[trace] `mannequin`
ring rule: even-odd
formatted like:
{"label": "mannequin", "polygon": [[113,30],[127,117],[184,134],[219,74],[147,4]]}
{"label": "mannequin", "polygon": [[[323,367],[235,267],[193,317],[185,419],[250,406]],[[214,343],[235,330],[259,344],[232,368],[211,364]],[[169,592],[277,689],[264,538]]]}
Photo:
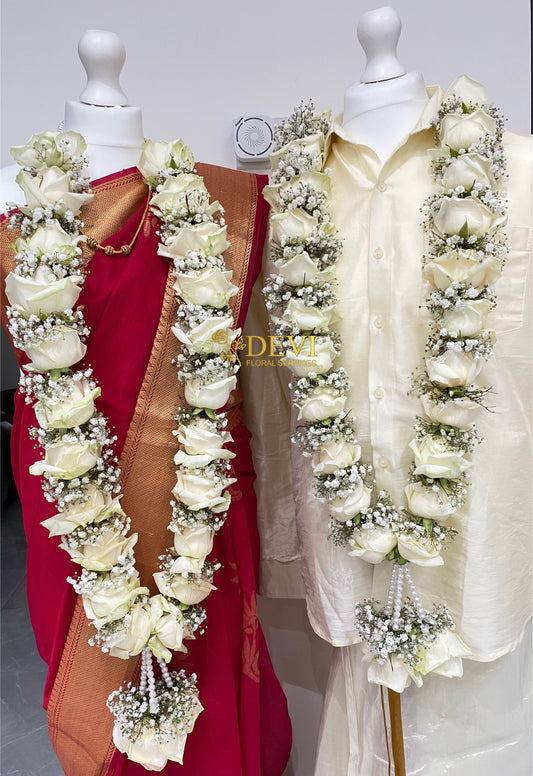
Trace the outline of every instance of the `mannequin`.
{"label": "mannequin", "polygon": [[[89,177],[94,180],[136,165],[139,159],[143,142],[142,115],[140,108],[127,105],[128,100],[119,83],[119,76],[126,57],[124,45],[116,33],[102,30],[87,30],[79,40],[78,53],[87,75],[87,83],[78,101],[66,101],[63,131],[75,131],[83,134],[88,146],[86,154],[89,162]],[[0,201],[4,209],[6,202],[20,200],[21,192],[14,179],[19,171],[18,165],[11,165],[0,170]]]}
{"label": "mannequin", "polygon": [[417,72],[406,72],[396,55],[396,49],[401,29],[401,21],[397,11],[389,6],[363,13],[357,28],[358,38],[367,56],[367,64],[359,82],[352,85],[345,91],[343,125],[349,140],[362,143],[372,148],[384,163],[415,126],[428,100],[422,75]]}
{"label": "mannequin", "polygon": [[[90,365],[102,391],[97,407],[115,431],[115,453],[123,462],[121,483],[124,507],[140,539],[136,557],[138,572],[151,586],[158,557],[168,544],[169,494],[176,483],[168,464],[175,452],[172,432],[177,405],[183,401],[175,369],[176,343],[172,331],[177,305],[167,303],[175,280],[172,263],[159,254],[158,222],[147,210],[147,187],[137,166],[143,141],[140,108],[128,107],[118,79],[125,56],[123,44],[114,33],[92,30],[80,39],[79,54],[87,73],[87,84],[78,101],[66,103],[64,130],[82,132],[88,144],[87,155],[94,197],[81,209],[87,243],[88,273],[79,301],[91,334],[82,363]],[[185,658],[198,676],[204,711],[188,744],[183,767],[171,761],[163,769],[168,776],[191,776],[199,772],[252,776],[260,772],[281,776],[290,752],[290,726],[285,699],[272,668],[256,612],[254,565],[258,556],[253,471],[247,433],[241,422],[240,393],[231,398],[234,484],[240,482],[240,493],[231,502],[227,530],[214,540],[214,551],[222,564],[217,575],[217,594],[208,602],[209,636],[195,640]],[[57,507],[46,501],[38,478],[25,476],[35,452],[29,430],[36,423],[33,411],[16,394],[12,438],[12,460],[28,538],[28,602],[39,653],[50,666],[44,696],[52,744],[67,776],[94,776],[95,772],[115,776],[131,776],[143,770],[112,745],[112,718],[106,709],[107,696],[130,679],[138,661],[115,659],[94,648],[85,636],[68,638],[74,631],[87,629],[84,606],[67,581],[73,570],[69,559],[40,523]],[[236,326],[243,323],[252,285],[259,271],[268,210],[260,194],[266,178],[210,165],[197,164],[208,192],[227,204],[230,266],[240,286],[239,302],[233,308]],[[149,506],[143,507],[129,486],[145,480],[132,472],[136,465],[169,479],[165,482],[151,480]],[[0,235],[3,276],[13,272],[12,235],[5,219],[0,224]],[[146,431],[152,439],[156,426],[161,437],[143,450],[141,439]],[[99,677],[83,688],[78,685],[88,675]],[[16,350],[22,367],[27,363],[26,353]],[[153,496],[160,493],[162,503],[156,507]],[[183,655],[172,658],[182,667]],[[2,312],[6,308],[2,281]]]}
{"label": "mannequin", "polygon": [[68,101],[65,106],[64,130],[81,132],[88,144],[87,152],[90,176],[93,180],[137,164],[143,143],[142,116],[140,108],[127,105],[127,98],[119,85],[119,75],[125,60],[125,49],[123,43],[115,33],[99,30],[87,30],[79,41],[78,52],[87,74],[87,84],[78,101]]}

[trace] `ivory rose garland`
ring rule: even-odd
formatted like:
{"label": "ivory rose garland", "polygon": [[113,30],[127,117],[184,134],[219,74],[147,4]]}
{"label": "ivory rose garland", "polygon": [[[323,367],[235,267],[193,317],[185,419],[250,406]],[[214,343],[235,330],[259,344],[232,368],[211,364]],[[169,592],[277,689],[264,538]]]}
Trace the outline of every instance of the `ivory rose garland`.
{"label": "ivory rose garland", "polygon": [[284,343],[285,363],[294,375],[290,387],[299,422],[293,438],[313,464],[315,496],[329,505],[331,538],[353,556],[374,564],[387,560],[395,563],[386,607],[367,600],[356,606],[356,624],[365,648],[369,679],[400,692],[413,681],[420,687],[423,675],[432,671],[451,676],[461,675],[461,658],[470,652],[455,633],[450,614],[439,604],[430,613],[422,607],[408,564],[431,567],[444,564],[441,551],[457,529],[444,525],[464,504],[473,448],[481,440],[472,422],[484,407],[485,390],[475,382],[492,351],[496,335],[485,326],[495,301],[491,284],[499,278],[508,249],[499,231],[506,221],[505,202],[496,187],[506,168],[501,143],[503,121],[497,110],[489,105],[483,86],[463,76],[449,88],[434,123],[439,147],[431,152],[433,173],[438,189],[424,204],[430,249],[422,268],[433,289],[428,304],[430,316],[426,351],[413,387],[421,399],[421,415],[415,420],[415,436],[409,446],[414,458],[405,491],[406,505],[397,507],[382,490],[375,496],[372,467],[361,462],[351,410],[346,405],[349,382],[344,371],[333,366],[342,344],[330,327],[335,320],[335,299],[330,283],[341,248],[327,205],[330,182],[323,157],[329,123],[329,114],[314,115],[312,104],[302,105],[278,128],[270,184],[264,194],[274,211],[270,218],[271,257],[277,273],[270,276],[264,291],[274,333]]}
{"label": "ivory rose garland", "polygon": [[[22,236],[13,243],[16,266],[6,279],[11,334],[16,346],[24,350],[31,360],[19,385],[29,403],[33,401],[39,427],[30,432],[44,448],[44,458],[30,466],[30,474],[42,477],[46,499],[57,502],[59,512],[42,523],[53,536],[62,536],[61,546],[81,569],[79,576],[68,579],[82,597],[85,611],[97,630],[90,642],[122,660],[142,653],[141,684],[113,692],[107,704],[115,716],[113,739],[118,749],[149,770],[160,771],[169,760],[181,763],[186,740],[201,709],[194,675],[167,671],[173,652],[186,652],[183,639],[192,638],[206,616],[199,603],[214,589],[213,577],[220,564],[205,559],[212,552],[214,533],[222,527],[231,499],[226,487],[236,480],[228,475],[234,454],[224,446],[232,440],[225,416],[219,412],[236,383],[237,364],[221,356],[220,331],[230,344],[238,335],[228,303],[237,290],[221,255],[228,246],[221,205],[211,202],[202,178],[195,173],[193,155],[184,143],[144,143],[139,168],[152,192],[151,209],[161,220],[159,254],[173,259],[179,305],[177,320],[172,330],[182,347],[177,360],[177,377],[184,382],[188,406],[180,409],[177,416],[176,484],[173,490],[171,532],[174,540],[154,577],[160,593],[152,597],[141,583],[133,555],[139,534],[129,535],[130,521],[120,506],[119,471],[112,447],[115,440],[95,403],[102,392],[89,367],[74,367],[85,355],[88,332],[81,311],[74,311],[86,274],[80,245],[85,239],[79,214],[93,196],[85,172],[85,140],[75,132],[34,134],[27,144],[11,150],[23,168],[17,178],[28,203],[11,216],[11,227],[20,226]],[[160,667],[161,679],[154,679],[152,655]]]}

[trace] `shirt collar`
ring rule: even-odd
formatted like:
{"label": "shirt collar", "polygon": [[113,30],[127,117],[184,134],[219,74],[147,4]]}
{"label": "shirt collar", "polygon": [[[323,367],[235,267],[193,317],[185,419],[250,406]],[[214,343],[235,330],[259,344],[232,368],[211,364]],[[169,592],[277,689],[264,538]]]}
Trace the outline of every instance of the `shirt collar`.
{"label": "shirt collar", "polygon": [[[420,117],[415,125],[409,133],[409,137],[419,132],[430,128],[437,115],[439,109],[442,102],[443,92],[440,86],[428,86],[426,90],[429,98],[427,103]],[[333,121],[329,132],[326,138],[324,157],[326,159],[335,136],[353,145],[360,145],[349,139],[342,125],[343,114],[339,114]]]}

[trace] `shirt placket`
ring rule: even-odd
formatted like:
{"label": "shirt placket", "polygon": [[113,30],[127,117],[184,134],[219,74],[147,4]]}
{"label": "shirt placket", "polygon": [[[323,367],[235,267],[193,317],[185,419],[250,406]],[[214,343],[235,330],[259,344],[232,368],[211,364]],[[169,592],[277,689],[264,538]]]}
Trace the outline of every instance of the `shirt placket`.
{"label": "shirt placket", "polygon": [[394,477],[393,467],[394,453],[392,439],[393,419],[392,415],[393,399],[392,393],[394,366],[393,341],[391,321],[392,267],[394,242],[392,233],[393,213],[393,186],[384,168],[378,177],[371,195],[369,215],[368,271],[369,331],[368,393],[370,438],[372,449],[373,464],[378,488],[392,492]]}

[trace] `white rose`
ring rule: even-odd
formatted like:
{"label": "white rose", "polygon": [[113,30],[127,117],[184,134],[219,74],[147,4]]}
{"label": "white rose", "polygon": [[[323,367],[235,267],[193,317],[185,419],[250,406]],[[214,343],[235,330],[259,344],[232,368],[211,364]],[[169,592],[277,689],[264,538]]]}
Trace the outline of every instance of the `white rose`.
{"label": "white rose", "polygon": [[333,266],[321,271],[318,270],[318,266],[309,256],[307,252],[303,251],[286,262],[280,261],[274,262],[278,272],[287,284],[294,287],[303,285],[312,279],[318,281],[324,281],[330,276],[334,268]]}
{"label": "white rose", "polygon": [[[147,771],[161,772],[168,762],[168,758],[163,749],[162,745],[156,740],[154,732],[143,729],[142,733],[133,741],[129,738],[121,733],[116,723],[113,728],[113,741],[118,751],[127,755],[129,761],[140,763]],[[171,740],[177,744],[177,754],[182,758],[176,761],[182,763],[182,759],[187,736],[181,735],[176,738]]]}
{"label": "white rose", "polygon": [[377,526],[371,528],[361,529],[355,532],[353,536],[353,541],[350,541],[350,551],[347,553],[351,556],[357,557],[366,562],[373,564],[381,563],[392,549],[396,546],[397,542],[396,536],[390,529]]}
{"label": "white rose", "polygon": [[[209,453],[190,455],[180,449],[175,455],[173,460],[176,465],[188,468],[200,468],[205,466],[214,460]],[[220,452],[224,453],[223,458],[228,459],[235,457],[235,454],[227,450],[223,450]]]}
{"label": "white rose", "polygon": [[336,416],[343,411],[346,401],[346,396],[340,396],[334,393],[331,389],[322,386],[314,389],[308,396],[302,404],[297,404],[300,411],[297,419],[313,422]]}
{"label": "white rose", "polygon": [[491,309],[491,303],[486,299],[481,299],[463,302],[460,307],[451,308],[444,311],[442,318],[442,326],[450,332],[454,332],[459,336],[468,337],[476,334],[485,328],[487,317]]}
{"label": "white rose", "polygon": [[36,230],[28,239],[18,238],[14,244],[16,253],[35,253],[40,256],[45,255],[53,255],[59,253],[72,257],[79,255],[79,253],[76,249],[79,243],[87,239],[82,235],[72,236],[65,231],[59,224],[56,219],[51,223],[44,226],[39,226]]}
{"label": "white rose", "polygon": [[113,742],[119,751],[126,754],[129,760],[142,764],[146,770],[158,772],[162,771],[168,761],[183,764],[183,757],[187,734],[192,731],[196,718],[203,709],[199,701],[195,697],[196,710],[186,733],[174,736],[168,741],[160,743],[156,741],[154,732],[145,728],[135,742],[123,735],[115,723],[113,730]]}
{"label": "white rose", "polygon": [[263,188],[263,196],[276,212],[284,208],[284,203],[280,196],[294,189],[301,183],[312,187],[319,192],[324,192],[329,193],[331,186],[331,179],[327,174],[314,171],[306,171],[294,177],[289,181],[282,184],[269,185]]}
{"label": "white rose", "polygon": [[[202,354],[211,353],[219,354],[228,349],[230,345],[241,333],[241,329],[232,330],[233,322],[233,317],[231,313],[222,317],[212,316],[188,331],[185,331],[177,326],[172,327],[172,331],[176,338],[190,349]],[[225,339],[219,335],[218,339],[223,341],[213,341],[213,335],[220,332],[224,333]]]}
{"label": "white rose", "polygon": [[115,514],[124,514],[119,502],[119,497],[114,498],[100,490],[95,486],[91,484],[84,489],[89,498],[84,503],[76,503],[67,509],[40,523],[50,531],[50,536],[58,536],[70,533],[79,527],[92,523],[100,522]]}
{"label": "white rose", "polygon": [[99,628],[108,623],[123,618],[128,612],[132,603],[138,595],[149,594],[148,588],[141,587],[137,571],[129,576],[124,575],[108,574],[96,581],[89,593],[82,595],[83,603],[86,615],[89,619],[94,621],[95,627]]}
{"label": "white rose", "polygon": [[321,446],[319,450],[313,454],[312,461],[313,470],[315,474],[330,474],[340,468],[346,468],[354,464],[360,459],[361,449],[359,445],[347,442],[343,440],[333,440]]}
{"label": "white rose", "polygon": [[471,467],[472,463],[466,459],[464,455],[449,448],[448,443],[443,439],[426,435],[420,441],[413,439],[408,446],[413,451],[415,462],[414,475],[423,475],[430,478],[436,478],[453,479],[458,477],[465,471]]}
{"label": "white rose", "polygon": [[[309,152],[310,154],[314,153],[318,156],[317,164],[320,166],[325,143],[325,139],[323,133],[318,133],[310,135],[290,141],[290,146],[297,146],[302,150]],[[287,152],[288,146],[284,146],[276,152],[269,154],[269,157],[273,170],[277,170],[279,163],[285,156]]]}
{"label": "white rose", "polygon": [[444,354],[434,358],[426,359],[426,366],[429,378],[434,383],[443,386],[453,387],[458,386],[467,386],[472,384],[484,366],[482,358],[475,359],[467,353],[463,351],[447,350]]}
{"label": "white rose", "polygon": [[431,567],[443,565],[444,562],[438,551],[427,537],[418,538],[411,535],[398,534],[397,538],[398,542],[398,550],[401,556],[415,565]]}
{"label": "white rose", "polygon": [[483,409],[481,405],[467,398],[461,398],[450,400],[443,404],[435,403],[428,395],[422,395],[421,400],[426,415],[435,423],[454,426],[460,428],[466,428],[470,426]]}
{"label": "white rose", "polygon": [[90,470],[97,462],[101,450],[100,445],[94,442],[85,441],[75,443],[59,442],[48,445],[45,450],[45,459],[30,466],[29,471],[32,475],[39,476],[45,473],[56,478],[69,480],[80,476]]}
{"label": "white rose", "polygon": [[164,215],[171,212],[174,207],[181,207],[185,196],[198,192],[203,196],[208,197],[208,193],[201,177],[191,173],[184,173],[178,176],[171,176],[166,179],[162,188],[150,201],[150,205],[156,214],[165,216]]}
{"label": "white rose", "polygon": [[109,647],[109,654],[113,657],[117,657],[123,659],[127,659],[140,653],[144,647],[148,644],[151,632],[151,622],[149,613],[143,604],[134,604],[130,609],[128,615],[127,626],[113,635],[112,642]]}
{"label": "white rose", "polygon": [[30,167],[38,170],[45,166],[55,166],[61,164],[63,156],[56,143],[57,132],[45,131],[47,132],[37,133],[32,135],[25,145],[13,146],[10,149],[11,154],[15,161],[22,167]]}
{"label": "white rose", "polygon": [[437,520],[444,521],[455,512],[455,508],[450,502],[448,496],[443,488],[436,486],[437,490],[425,487],[420,483],[409,483],[404,490],[406,495],[408,508],[411,513],[419,517]]}
{"label": "white rose", "polygon": [[25,145],[11,147],[11,153],[16,162],[22,167],[30,167],[41,171],[43,167],[50,167],[55,166],[62,167],[74,157],[80,157],[85,153],[87,146],[85,141],[79,133],[71,131],[65,132],[44,132],[33,135]]}
{"label": "white rose", "polygon": [[442,236],[453,235],[459,235],[466,225],[468,236],[473,235],[479,238],[492,233],[506,222],[507,218],[506,214],[495,213],[477,199],[470,197],[462,199],[451,197],[444,197],[438,212],[434,218],[435,227]]}
{"label": "white rose", "polygon": [[422,651],[422,661],[418,664],[417,669],[422,674],[434,673],[451,678],[456,677],[460,678],[463,674],[462,658],[471,656],[472,652],[454,631],[448,629],[439,633],[435,641],[431,642],[429,646]]}
{"label": "white rose", "polygon": [[169,529],[174,533],[174,547],[180,556],[184,556],[201,559],[203,560],[212,551],[214,535],[214,530],[208,526],[202,525],[194,528],[179,526],[172,524]]}
{"label": "white rose", "polygon": [[333,517],[340,522],[345,522],[351,519],[361,512],[362,509],[366,509],[370,504],[372,491],[364,485],[361,481],[353,493],[346,498],[338,498],[331,501],[329,505]]}
{"label": "white rose", "polygon": [[208,454],[211,460],[221,458],[225,459],[234,457],[233,453],[223,447],[226,444],[234,440],[229,431],[219,431],[213,430],[211,424],[204,418],[194,418],[191,422],[185,425],[180,425],[175,433],[177,439],[187,454],[192,455]]}
{"label": "white rose", "polygon": [[282,318],[293,323],[302,331],[319,330],[327,329],[335,313],[335,306],[320,307],[306,306],[303,301],[293,298],[292,297],[286,306]]}
{"label": "white rose", "polygon": [[467,191],[470,191],[476,182],[484,186],[493,185],[495,180],[491,170],[491,164],[489,160],[477,154],[465,154],[455,158],[448,167],[443,177],[443,185],[445,190],[454,189],[461,186]]}
{"label": "white rose", "polygon": [[173,161],[177,167],[184,163],[190,168],[194,167],[194,158],[188,146],[184,145],[183,141],[179,140],[172,142],[155,142],[148,140],[143,143],[141,156],[138,164],[138,168],[145,179],[149,178],[170,167]]}
{"label": "white rose", "polygon": [[236,388],[237,382],[237,378],[233,375],[208,384],[204,384],[194,378],[189,380],[185,384],[185,399],[188,404],[192,406],[210,409],[218,409],[224,406],[227,402],[232,391]]}
{"label": "white rose", "polygon": [[422,685],[422,680],[416,672],[401,659],[393,656],[388,656],[384,663],[379,663],[369,655],[365,655],[362,660],[370,660],[368,671],[368,681],[374,683],[388,687],[395,692],[400,693],[410,685],[412,680],[420,688]]}
{"label": "white rose", "polygon": [[11,305],[17,305],[25,310],[28,314],[50,313],[74,308],[82,289],[76,285],[69,276],[56,280],[49,281],[50,270],[44,265],[40,265],[31,277],[18,275],[12,272],[6,277],[6,295]]}
{"label": "white rose", "polygon": [[33,407],[40,426],[47,429],[58,428],[71,428],[81,425],[89,420],[95,412],[94,400],[101,394],[101,387],[91,388],[87,380],[83,379],[78,381],[71,381],[71,389],[69,395],[60,400],[49,397],[39,401]]}
{"label": "white rose", "polygon": [[181,298],[185,301],[192,304],[217,308],[223,308],[238,291],[238,287],[231,283],[232,272],[228,270],[221,270],[216,266],[202,271],[199,275],[192,275],[184,273],[175,272],[176,280],[173,287]]}
{"label": "white rose", "polygon": [[75,549],[69,548],[68,543],[61,544],[62,548],[68,552],[74,562],[89,570],[101,572],[109,570],[118,563],[119,559],[128,555],[137,542],[138,535],[134,534],[126,538],[122,533],[112,530],[105,530],[100,533],[97,541],[84,543]]}
{"label": "white rose", "polygon": [[222,492],[226,486],[236,481],[228,477],[215,482],[211,479],[198,474],[194,474],[182,469],[178,469],[176,473],[177,477],[177,482],[172,492],[177,499],[194,511],[201,509],[210,508],[223,502]]}
{"label": "white rose", "polygon": [[295,208],[279,214],[273,214],[270,218],[269,224],[270,234],[270,240],[279,246],[283,245],[284,241],[288,238],[306,239],[312,234],[313,230],[318,227],[318,219],[312,216],[303,210]]}
{"label": "white rose", "polygon": [[314,372],[318,374],[325,374],[332,368],[333,362],[337,355],[332,343],[327,337],[322,340],[308,336],[303,339],[299,336],[293,337],[294,349],[290,347],[286,351],[284,358],[279,361],[280,365],[285,365],[295,374],[299,377],[307,376],[310,372]]}
{"label": "white rose", "polygon": [[187,251],[200,251],[209,256],[217,256],[224,252],[229,246],[226,235],[227,226],[220,226],[212,222],[205,222],[197,225],[182,227],[177,234],[169,239],[166,245],[159,244],[158,255],[173,258],[182,258],[186,256]]}
{"label": "white rose", "polygon": [[183,615],[180,608],[161,595],[151,596],[150,603],[151,636],[148,644],[155,657],[170,662],[172,655],[171,650],[184,652],[188,650],[183,646],[184,628]]}
{"label": "white rose", "polygon": [[76,330],[68,326],[60,325],[53,328],[53,338],[43,340],[28,344],[24,349],[32,363],[32,367],[38,371],[48,371],[54,369],[60,369],[71,366],[81,360],[85,355],[87,348],[81,341]]}
{"label": "white rose", "polygon": [[472,250],[459,250],[448,252],[426,264],[424,268],[424,272],[427,279],[440,289],[445,289],[454,282],[462,282],[473,285],[475,287],[494,283],[500,276],[502,271],[501,261],[493,256],[485,256],[480,260],[476,252]]}
{"label": "white rose", "polygon": [[182,603],[188,605],[196,605],[206,598],[211,592],[217,589],[207,578],[203,577],[199,578],[195,577],[188,578],[178,574],[174,575],[169,578],[167,572],[158,572],[152,575],[158,588],[163,595],[176,599]]}
{"label": "white rose", "polygon": [[453,95],[457,96],[467,105],[480,105],[487,104],[488,98],[486,91],[482,84],[472,79],[465,75],[461,75],[450,85],[444,94],[443,101],[447,100]]}
{"label": "white rose", "polygon": [[[69,209],[74,216],[78,216],[82,207],[93,199],[93,193],[75,193],[70,191],[70,176],[57,167],[51,167],[43,170],[41,174],[34,178],[22,169],[16,177],[16,181],[23,191],[26,199],[27,209],[33,209],[37,207],[46,207],[51,204],[57,212],[63,214]],[[26,212],[26,208],[22,208],[23,212]]]}
{"label": "white rose", "polygon": [[57,146],[61,149],[65,160],[69,160],[75,157],[79,157],[83,155],[87,149],[87,143],[80,133],[73,131],[58,132],[55,141]]}
{"label": "white rose", "polygon": [[483,140],[487,134],[494,135],[496,130],[496,123],[495,119],[480,108],[470,114],[449,114],[445,116],[442,122],[440,132],[440,136],[442,144],[453,150],[458,151],[461,149],[467,150],[474,144]]}

